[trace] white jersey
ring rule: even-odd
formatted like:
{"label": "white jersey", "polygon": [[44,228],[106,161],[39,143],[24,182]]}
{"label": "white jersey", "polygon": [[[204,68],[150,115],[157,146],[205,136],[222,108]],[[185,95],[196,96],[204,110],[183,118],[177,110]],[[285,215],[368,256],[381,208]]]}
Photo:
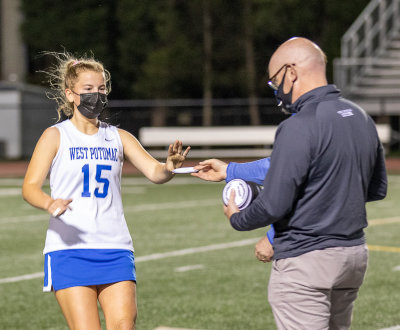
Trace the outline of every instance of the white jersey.
{"label": "white jersey", "polygon": [[124,249],[133,250],[132,240],[124,216],[121,195],[121,173],[123,162],[123,147],[118,131],[116,127],[101,123],[98,132],[93,135],[88,135],[81,132],[74,126],[70,120],[66,120],[53,126],[60,131],[60,142],[59,149],[52,163],[50,171],[51,198],[74,199],[69,205],[70,207],[63,215],[56,217],[51,216],[47,233],[44,254],[56,250],[73,249]]}

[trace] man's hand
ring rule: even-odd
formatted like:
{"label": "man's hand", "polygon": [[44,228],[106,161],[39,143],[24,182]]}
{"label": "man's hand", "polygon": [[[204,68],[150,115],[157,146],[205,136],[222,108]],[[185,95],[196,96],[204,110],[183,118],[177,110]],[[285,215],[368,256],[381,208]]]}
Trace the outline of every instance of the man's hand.
{"label": "man's hand", "polygon": [[269,262],[271,261],[274,254],[274,251],[272,246],[267,237],[268,236],[265,236],[259,240],[255,246],[255,255],[258,260],[264,262],[264,263]]}
{"label": "man's hand", "polygon": [[233,188],[231,192],[230,198],[227,205],[225,206],[224,204],[224,213],[229,220],[234,213],[237,213],[241,211],[239,209],[235,202],[235,191]]}
{"label": "man's hand", "polygon": [[207,181],[219,182],[226,179],[226,172],[228,164],[220,160],[216,159],[209,159],[204,161],[193,167],[200,172],[190,174],[191,175]]}

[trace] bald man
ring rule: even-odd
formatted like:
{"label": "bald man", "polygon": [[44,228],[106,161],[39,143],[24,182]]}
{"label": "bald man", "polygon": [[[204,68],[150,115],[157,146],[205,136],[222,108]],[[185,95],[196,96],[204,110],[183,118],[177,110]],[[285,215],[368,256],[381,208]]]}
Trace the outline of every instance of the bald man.
{"label": "bald man", "polygon": [[[291,113],[296,113],[295,108],[290,106],[302,95],[316,88],[325,86],[327,85],[326,72],[326,57],[324,53],[316,44],[305,38],[292,38],[280,46],[273,55],[269,63],[268,71],[273,74],[269,80],[269,86],[273,89],[284,112]],[[282,78],[280,84],[276,83],[280,77]]]}
{"label": "bald man", "polygon": [[[280,45],[269,61],[269,85],[274,91],[279,105],[285,112],[295,114],[279,124],[267,174],[263,183],[264,188],[250,206],[240,212],[234,202],[234,191],[224,211],[234,229],[242,231],[251,230],[273,224],[275,229],[274,256],[268,290],[268,297],[278,329],[350,329],[353,305],[366,272],[368,255],[364,232],[367,223],[365,202],[379,200],[386,196],[387,182],[383,151],[373,120],[358,106],[342,97],[334,85],[328,85],[326,77],[326,56],[316,44],[305,38],[293,38]],[[212,162],[204,165],[204,175],[215,170]],[[201,170],[197,176],[202,177]]]}

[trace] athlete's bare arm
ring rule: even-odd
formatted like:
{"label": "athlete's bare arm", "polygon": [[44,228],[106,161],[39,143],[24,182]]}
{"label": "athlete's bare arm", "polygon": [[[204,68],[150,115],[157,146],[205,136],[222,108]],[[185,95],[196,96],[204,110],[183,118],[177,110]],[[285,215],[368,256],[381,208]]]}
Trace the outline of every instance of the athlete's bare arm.
{"label": "athlete's bare arm", "polygon": [[60,136],[58,129],[54,127],[50,127],[45,130],[37,143],[28,167],[24,180],[22,191],[22,195],[25,200],[33,206],[47,211],[51,214],[58,210],[57,215],[61,215],[68,208],[68,204],[73,200],[69,199],[65,200],[61,199],[54,200],[46,193],[41,189],[48,173],[53,160],[58,151]]}
{"label": "athlete's bare arm", "polygon": [[188,147],[183,153],[182,148],[182,142],[177,141],[169,146],[166,163],[162,163],[154,158],[145,150],[137,139],[133,135],[126,131],[121,129],[118,129],[124,149],[124,156],[141,172],[151,181],[155,183],[163,183],[169,181],[173,176],[172,170],[176,168],[181,167],[191,147]]}

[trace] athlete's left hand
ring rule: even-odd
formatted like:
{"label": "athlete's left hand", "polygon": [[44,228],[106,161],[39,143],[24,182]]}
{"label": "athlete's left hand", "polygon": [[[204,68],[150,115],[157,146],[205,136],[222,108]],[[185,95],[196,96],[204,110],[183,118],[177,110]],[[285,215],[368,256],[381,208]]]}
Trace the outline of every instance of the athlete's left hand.
{"label": "athlete's left hand", "polygon": [[177,168],[181,167],[188,153],[191,148],[187,147],[185,151],[183,151],[182,142],[178,140],[177,139],[174,143],[169,145],[168,153],[168,157],[166,161],[166,167],[168,171],[171,171]]}

